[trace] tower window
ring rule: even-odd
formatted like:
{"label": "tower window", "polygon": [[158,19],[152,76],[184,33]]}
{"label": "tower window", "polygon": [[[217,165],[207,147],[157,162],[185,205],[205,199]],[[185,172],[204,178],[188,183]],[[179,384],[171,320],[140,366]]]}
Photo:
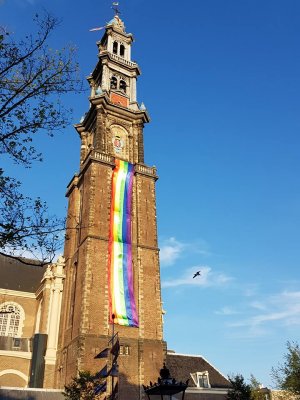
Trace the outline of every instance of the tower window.
{"label": "tower window", "polygon": [[126,86],[127,86],[125,81],[124,80],[120,80],[119,88],[122,92],[126,93]]}
{"label": "tower window", "polygon": [[110,86],[111,89],[117,89],[117,78],[113,76],[111,79]]}
{"label": "tower window", "polygon": [[120,45],[120,56],[123,57],[124,57],[125,53],[125,46],[124,45]]}
{"label": "tower window", "polygon": [[120,348],[120,355],[122,355],[126,356],[130,355],[130,347],[127,345],[121,345]]}
{"label": "tower window", "polygon": [[22,331],[24,316],[24,312],[22,308],[15,303],[8,302],[10,303],[5,303],[0,306],[0,336],[20,337]]}
{"label": "tower window", "polygon": [[118,42],[115,41],[113,44],[113,52],[114,54],[118,54]]}

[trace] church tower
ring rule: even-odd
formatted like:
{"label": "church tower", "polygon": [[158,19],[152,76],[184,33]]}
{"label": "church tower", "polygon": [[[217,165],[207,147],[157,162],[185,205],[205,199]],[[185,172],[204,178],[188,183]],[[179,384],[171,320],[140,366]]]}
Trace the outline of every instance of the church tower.
{"label": "church tower", "polygon": [[56,370],[56,386],[62,387],[81,370],[100,371],[105,361],[101,359],[94,359],[95,355],[105,348],[112,333],[112,317],[114,313],[114,328],[119,334],[121,349],[119,359],[119,398],[141,398],[143,391],[141,385],[156,380],[165,356],[165,344],[163,339],[159,260],[157,237],[155,182],[157,178],[156,169],[144,164],[144,151],[143,130],[144,124],[150,122],[145,106],[137,104],[136,84],[140,71],[138,64],[131,60],[132,34],[126,33],[124,24],[117,14],[106,26],[102,39],[98,43],[98,62],[94,70],[87,79],[90,85],[89,110],[75,127],[81,139],[80,169],[68,185],[67,196],[69,200],[65,249],[65,279]]}

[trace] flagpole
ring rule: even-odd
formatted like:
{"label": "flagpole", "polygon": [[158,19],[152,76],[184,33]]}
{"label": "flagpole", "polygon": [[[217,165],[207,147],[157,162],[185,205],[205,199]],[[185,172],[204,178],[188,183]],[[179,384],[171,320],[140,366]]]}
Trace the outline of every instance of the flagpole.
{"label": "flagpole", "polygon": [[[112,314],[112,349],[114,345],[114,332],[115,328],[114,326],[115,314]],[[111,380],[111,400],[115,399],[114,398],[114,377],[112,373]],[[113,366],[113,360],[112,358],[111,369]],[[111,356],[112,357],[113,357],[112,353]]]}

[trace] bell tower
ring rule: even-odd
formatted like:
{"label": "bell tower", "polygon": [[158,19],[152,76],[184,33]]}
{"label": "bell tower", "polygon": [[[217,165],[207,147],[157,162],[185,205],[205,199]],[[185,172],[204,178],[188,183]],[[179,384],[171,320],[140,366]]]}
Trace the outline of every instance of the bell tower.
{"label": "bell tower", "polygon": [[121,349],[119,360],[119,398],[141,398],[143,394],[142,384],[147,384],[157,378],[165,356],[165,344],[163,338],[159,259],[157,236],[155,183],[157,179],[156,168],[144,165],[144,151],[143,130],[144,124],[149,122],[149,116],[144,106],[137,103],[136,83],[140,72],[139,66],[131,60],[132,34],[126,33],[123,21],[116,15],[106,26],[102,39],[98,43],[98,62],[94,70],[87,79],[90,85],[89,110],[75,127],[81,139],[80,168],[67,187],[68,207],[66,240],[64,253],[65,259],[65,280],[56,367],[56,386],[61,387],[68,382],[81,370],[99,371],[103,366],[104,360],[94,359],[95,355],[105,348],[112,333],[112,314],[116,315],[114,329],[119,333]]}

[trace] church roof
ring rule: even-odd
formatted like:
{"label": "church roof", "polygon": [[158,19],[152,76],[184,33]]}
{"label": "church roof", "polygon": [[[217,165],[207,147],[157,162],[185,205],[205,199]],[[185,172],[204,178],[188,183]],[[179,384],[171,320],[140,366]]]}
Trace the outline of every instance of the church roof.
{"label": "church roof", "polygon": [[189,387],[194,387],[196,386],[190,374],[192,373],[208,371],[209,375],[209,382],[212,388],[229,388],[230,384],[228,380],[214,367],[206,360],[202,356],[192,355],[187,355],[168,352],[167,355],[166,364],[169,370],[172,377],[179,381],[185,382],[189,378]]}
{"label": "church roof", "polygon": [[41,267],[36,260],[24,259],[24,263],[20,259],[3,255],[0,254],[0,288],[5,289],[28,292],[34,293],[38,288],[44,273],[47,267],[46,265]]}

